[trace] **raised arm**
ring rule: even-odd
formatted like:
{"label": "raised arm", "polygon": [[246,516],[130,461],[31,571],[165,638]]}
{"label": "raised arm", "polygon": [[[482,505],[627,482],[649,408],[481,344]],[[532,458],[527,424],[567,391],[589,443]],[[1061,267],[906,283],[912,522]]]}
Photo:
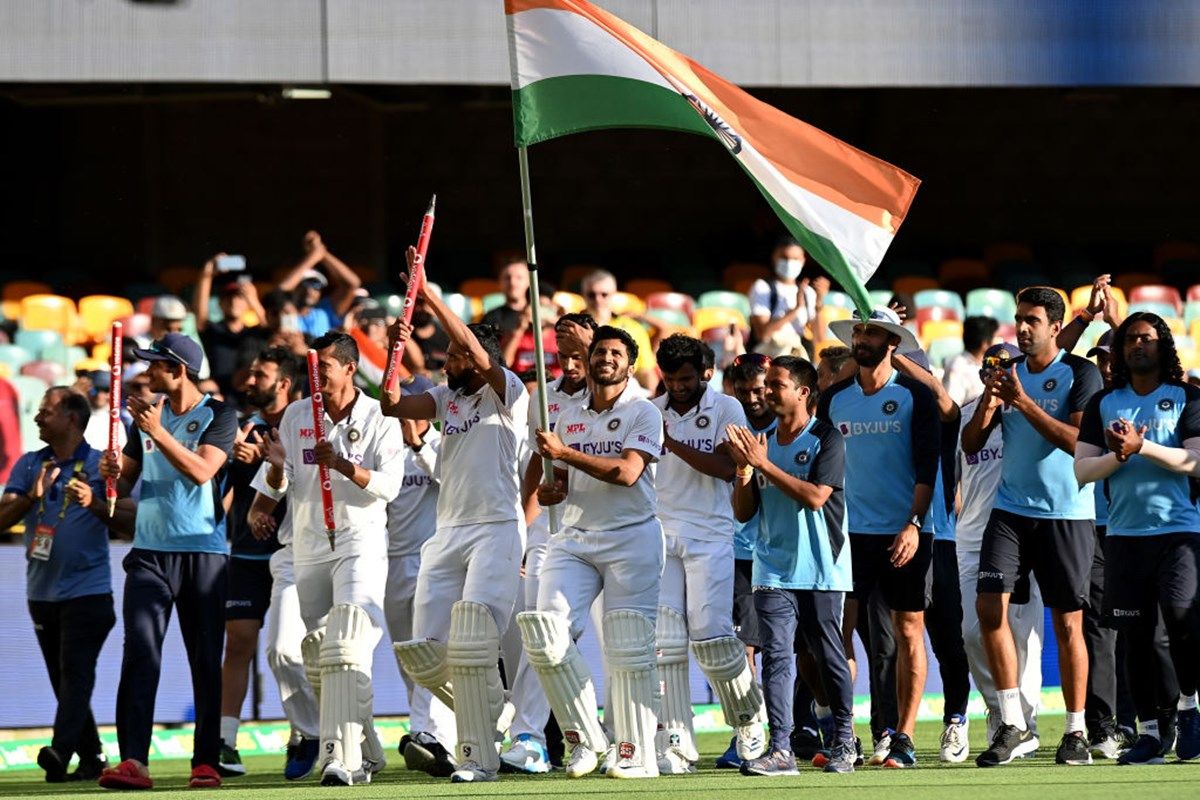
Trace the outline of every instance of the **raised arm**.
{"label": "raised arm", "polygon": [[[331,292],[328,299],[339,316],[346,314],[353,302],[355,291],[361,287],[362,281],[356,273],[335,255],[322,243],[321,249],[324,253],[323,263],[329,275]],[[308,234],[314,236],[320,241],[319,234],[313,231]]]}
{"label": "raised arm", "polygon": [[313,269],[326,258],[326,250],[319,237],[315,232],[310,231],[304,238],[304,243],[305,256],[289,272],[280,282],[277,288],[286,292],[290,292],[298,286],[306,272]]}
{"label": "raised arm", "polygon": [[200,277],[194,289],[193,298],[193,306],[195,313],[196,328],[198,332],[203,332],[206,328],[209,321],[209,303],[211,295],[211,287],[215,269],[216,259],[226,254],[219,253],[204,264]]}

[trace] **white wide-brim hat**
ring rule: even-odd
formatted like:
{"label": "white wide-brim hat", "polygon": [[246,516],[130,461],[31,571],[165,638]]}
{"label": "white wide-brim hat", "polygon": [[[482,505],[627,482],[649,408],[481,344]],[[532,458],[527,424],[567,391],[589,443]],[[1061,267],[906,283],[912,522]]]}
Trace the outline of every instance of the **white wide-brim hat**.
{"label": "white wide-brim hat", "polygon": [[[912,331],[902,325],[899,316],[891,308],[875,307],[866,321],[869,325],[882,328],[899,337],[901,341],[896,351],[902,354],[920,350],[921,346]],[[853,329],[864,321],[859,312],[855,311],[852,319],[836,320],[829,323],[829,331],[846,345],[852,347]]]}

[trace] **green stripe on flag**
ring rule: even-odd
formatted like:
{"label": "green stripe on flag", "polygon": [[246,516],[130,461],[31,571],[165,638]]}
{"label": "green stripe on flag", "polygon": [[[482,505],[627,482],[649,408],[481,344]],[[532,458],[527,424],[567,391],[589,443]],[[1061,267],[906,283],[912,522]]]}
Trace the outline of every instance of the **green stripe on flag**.
{"label": "green stripe on flag", "polygon": [[609,76],[580,75],[548,78],[534,82],[513,93],[513,105],[516,145],[520,147],[579,132],[615,128],[648,128],[669,129],[715,137],[710,127],[681,95],[664,87],[634,79]]}

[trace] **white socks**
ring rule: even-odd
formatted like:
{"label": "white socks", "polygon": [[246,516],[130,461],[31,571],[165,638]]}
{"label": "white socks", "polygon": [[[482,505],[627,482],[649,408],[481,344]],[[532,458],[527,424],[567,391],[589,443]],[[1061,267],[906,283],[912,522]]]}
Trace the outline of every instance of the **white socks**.
{"label": "white socks", "polygon": [[1188,695],[1180,694],[1177,704],[1177,710],[1192,710],[1197,709],[1198,705],[1197,698],[1197,694],[1195,693]]}
{"label": "white socks", "polygon": [[1161,738],[1159,730],[1159,725],[1157,720],[1153,720],[1148,722],[1139,721],[1137,724],[1137,731],[1139,735],[1147,735],[1153,737],[1161,742]]}
{"label": "white socks", "polygon": [[1027,730],[1027,725],[1021,705],[1020,691],[1018,688],[996,690],[1000,709],[1001,720],[1003,724],[1013,726],[1022,731]]}
{"label": "white socks", "polygon": [[1065,733],[1086,733],[1085,711],[1081,710],[1079,711],[1066,711]]}
{"label": "white socks", "polygon": [[236,717],[222,716],[220,720],[220,736],[224,743],[231,748],[236,749],[237,745],[236,743],[238,730],[240,725],[240,719]]}

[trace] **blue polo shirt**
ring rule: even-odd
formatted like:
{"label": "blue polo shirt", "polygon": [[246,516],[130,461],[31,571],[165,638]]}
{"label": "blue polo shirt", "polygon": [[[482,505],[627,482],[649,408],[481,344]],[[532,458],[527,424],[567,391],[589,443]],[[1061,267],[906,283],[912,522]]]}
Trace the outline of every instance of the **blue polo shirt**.
{"label": "blue polo shirt", "polygon": [[[1001,422],[1005,456],[1002,465],[1001,481],[993,507],[1023,516],[1041,519],[1095,520],[1094,491],[1091,487],[1079,487],[1074,475],[1073,455],[1058,448],[1042,436],[1020,412],[1010,407],[1002,407]],[[1061,422],[1068,422],[1072,414],[1083,411],[1091,397],[1103,387],[1097,367],[1089,361],[1061,350],[1053,361],[1041,372],[1031,373],[1024,355],[1016,360],[1016,372],[1025,393],[1049,416]]]}
{"label": "blue polo shirt", "polygon": [[[1200,534],[1200,512],[1196,504],[1196,482],[1188,477],[1162,468],[1137,453],[1107,478],[1107,492],[1109,501],[1107,536],[1150,536],[1183,532]],[[1100,391],[1088,403],[1081,424],[1079,440],[1107,451],[1103,430],[1119,419],[1128,419],[1138,426],[1149,426],[1143,438],[1165,447],[1180,448],[1186,440],[1200,436],[1200,389],[1179,383],[1163,383],[1147,395],[1139,395],[1128,386]]]}
{"label": "blue polo shirt", "polygon": [[813,417],[791,443],[783,445],[777,441],[777,430],[768,437],[768,457],[772,464],[800,480],[832,488],[833,492],[820,510],[814,511],[799,503],[759,472],[755,474],[759,495],[759,534],[754,553],[752,586],[817,591],[852,591],[851,554],[845,531],[846,507],[843,487],[846,468],[844,438],[831,424]]}
{"label": "blue polo shirt", "polygon": [[[181,474],[166,458],[151,439],[136,426],[123,453],[141,464],[141,494],[137,509],[134,547],[160,552],[195,552],[224,554],[228,552],[225,518],[221,493],[226,465],[207,482],[199,486]],[[238,427],[235,409],[206,395],[197,405],[182,415],[176,416],[167,402],[163,407],[162,424],[172,437],[194,453],[204,443],[216,447],[227,455],[231,453]]]}
{"label": "blue polo shirt", "polygon": [[[733,544],[735,560],[741,560],[748,561],[753,559],[755,547],[759,531],[759,510],[746,523],[735,521]],[[754,430],[755,434],[764,432],[771,436],[777,426],[778,422],[777,418],[773,418],[767,427],[761,430]]]}
{"label": "blue polo shirt", "polygon": [[[106,523],[90,511],[74,503],[66,503],[65,485],[74,476],[88,482],[95,496],[104,498],[105,482],[99,475],[100,452],[83,441],[68,460],[57,462],[50,446],[21,455],[13,469],[5,492],[27,494],[31,490],[44,462],[51,459],[60,467],[60,474],[41,503],[35,504],[25,517],[25,544],[27,560],[27,596],[30,601],[55,602],[91,595],[112,593],[108,530]],[[36,530],[40,524],[54,528],[53,543],[47,560],[30,558]]]}
{"label": "blue polo shirt", "polygon": [[[871,395],[865,394],[856,376],[834,385],[821,395],[816,415],[833,425],[843,435],[846,451],[846,499],[849,531],[856,534],[896,535],[908,524],[916,485],[925,484],[937,491],[941,425],[933,395],[924,385],[894,370],[884,386]],[[933,532],[933,514],[926,513],[922,532]]]}
{"label": "blue polo shirt", "polygon": [[298,324],[302,333],[311,338],[317,338],[341,324],[335,308],[328,299],[322,298],[317,304],[298,315]]}

